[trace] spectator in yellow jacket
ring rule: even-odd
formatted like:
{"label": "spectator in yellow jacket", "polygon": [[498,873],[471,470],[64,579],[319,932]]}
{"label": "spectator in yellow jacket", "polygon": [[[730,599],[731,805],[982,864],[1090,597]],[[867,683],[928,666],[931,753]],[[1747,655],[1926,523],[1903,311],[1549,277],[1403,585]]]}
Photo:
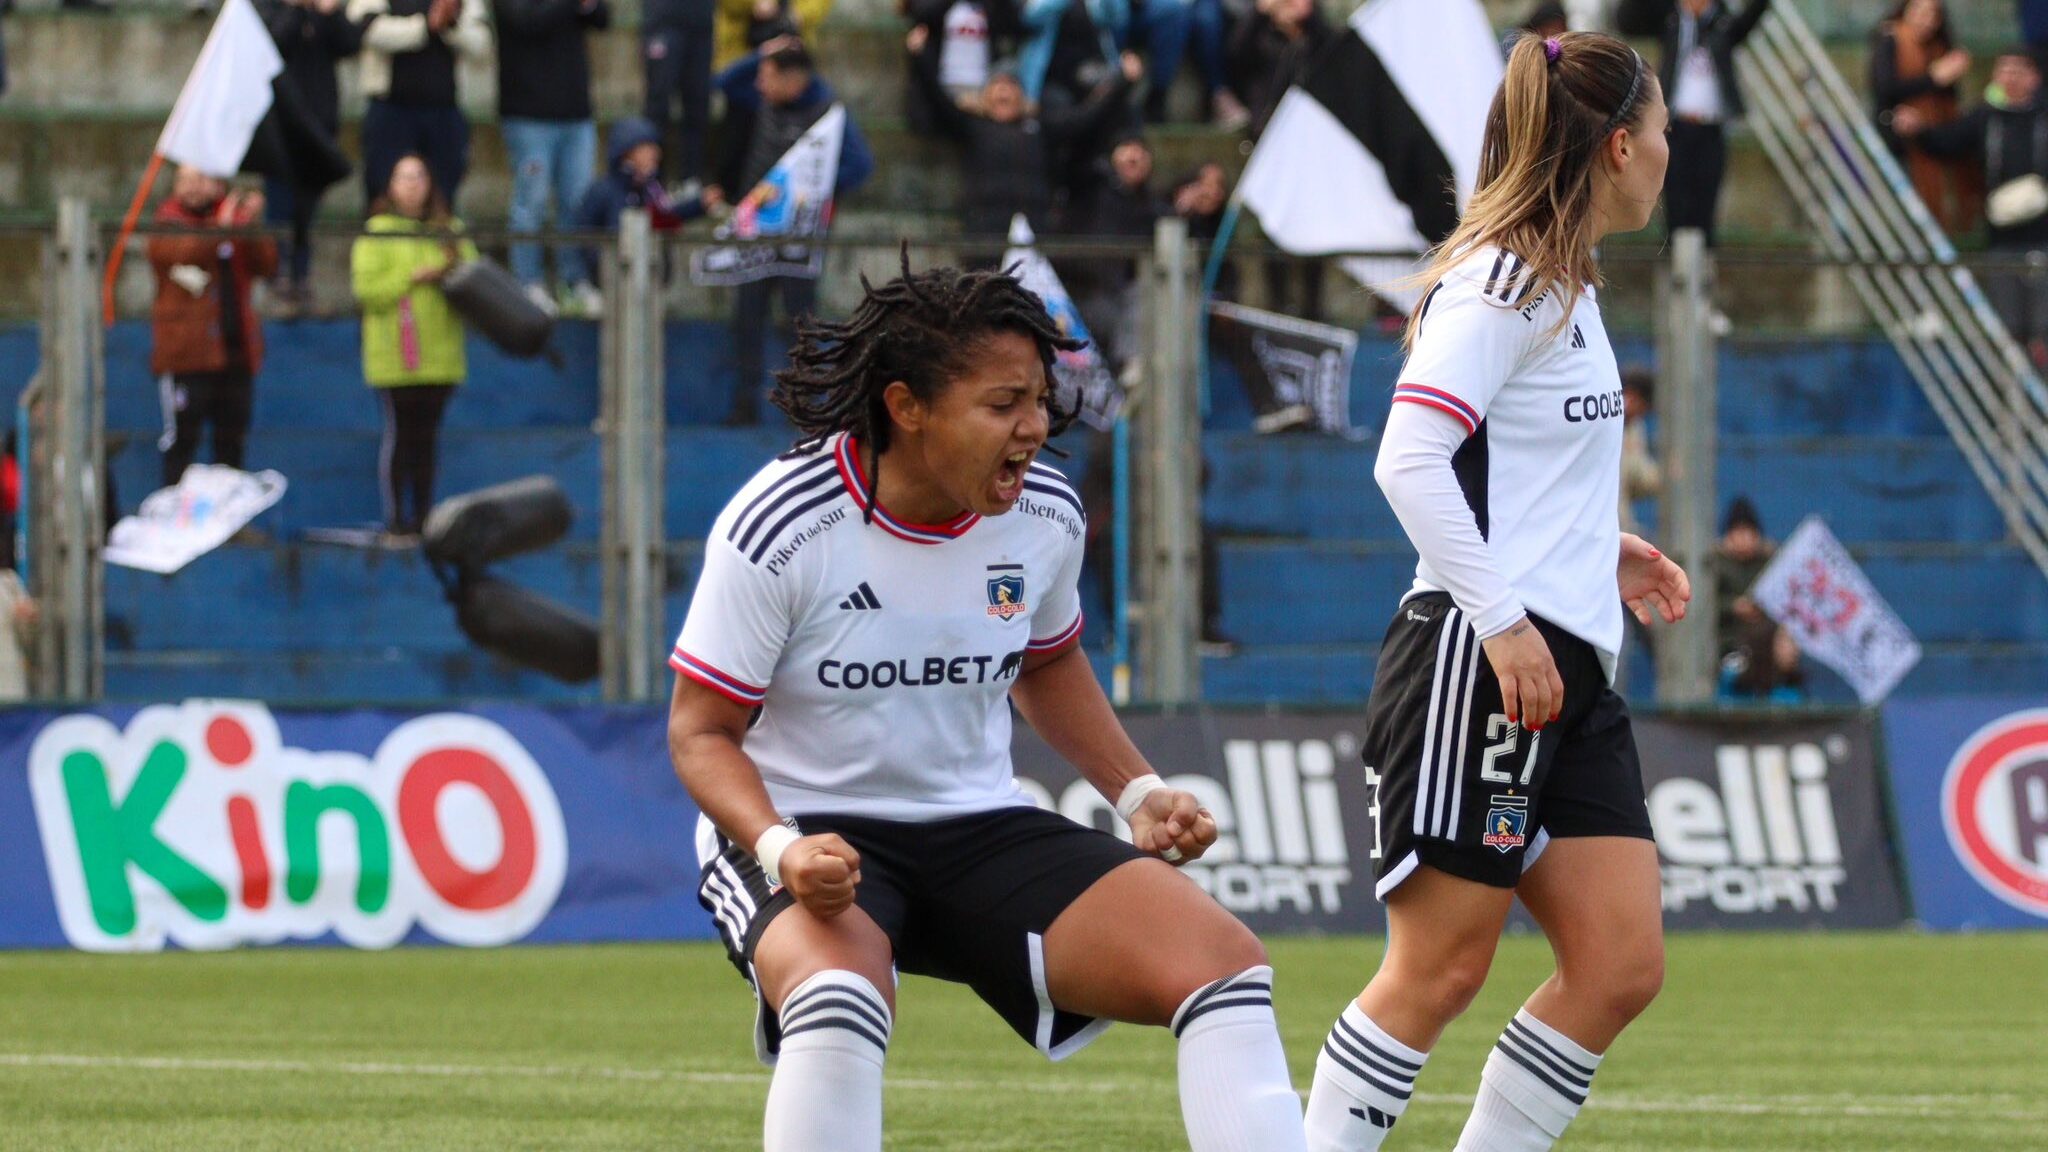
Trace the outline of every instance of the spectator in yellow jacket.
{"label": "spectator in yellow jacket", "polygon": [[433,501],[438,429],[446,406],[466,374],[463,328],[440,288],[441,281],[455,265],[478,258],[474,243],[461,238],[461,222],[451,215],[421,156],[405,155],[393,167],[384,194],[373,203],[366,236],[357,240],[352,251],[353,288],[362,308],[362,344],[366,381],[379,397],[384,417],[384,438],[379,458],[386,525],[396,543],[414,540]]}
{"label": "spectator in yellow jacket", "polygon": [[823,23],[831,10],[832,0],[716,0],[714,73],[721,71],[775,37],[788,34],[808,37]]}

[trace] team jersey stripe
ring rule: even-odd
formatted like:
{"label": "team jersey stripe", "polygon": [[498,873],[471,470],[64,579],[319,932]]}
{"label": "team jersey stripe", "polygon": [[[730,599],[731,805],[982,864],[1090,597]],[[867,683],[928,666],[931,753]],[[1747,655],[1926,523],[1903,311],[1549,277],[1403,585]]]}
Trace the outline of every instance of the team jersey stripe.
{"label": "team jersey stripe", "polygon": [[1492,296],[1500,279],[1502,270],[1508,255],[1504,250],[1497,250],[1495,259],[1490,273],[1483,289],[1483,295]]}
{"label": "team jersey stripe", "polygon": [[[805,483],[787,488],[755,517],[737,541],[735,546],[742,552],[763,550],[786,528],[793,517],[830,499],[835,499],[841,494],[835,476],[829,471]],[[795,511],[785,512],[791,504],[802,500]],[[822,489],[818,495],[811,495],[812,491]]]}
{"label": "team jersey stripe", "polygon": [[1041,483],[1034,480],[1027,479],[1024,485],[1025,490],[1039,493],[1067,503],[1085,520],[1086,512],[1077,495],[1063,485],[1054,485]]}
{"label": "team jersey stripe", "polygon": [[1507,302],[1512,299],[1515,286],[1524,269],[1524,263],[1519,256],[1509,253],[1508,257],[1509,263],[1505,276],[1500,283],[1497,295],[1501,301]]}
{"label": "team jersey stripe", "polygon": [[739,703],[751,706],[761,704],[765,699],[766,688],[753,686],[678,648],[672,654],[669,664],[675,670]]}
{"label": "team jersey stripe", "polygon": [[734,520],[727,539],[743,549],[747,546],[741,540],[741,534],[760,522],[755,513],[766,502],[777,499],[793,485],[805,484],[819,476],[829,474],[835,466],[832,458],[827,454],[807,462],[780,477],[755,496]]}
{"label": "team jersey stripe", "polygon": [[1043,639],[1031,639],[1026,646],[1029,651],[1046,651],[1057,648],[1078,637],[1082,630],[1085,620],[1085,613],[1078,613],[1071,625],[1054,636]]}
{"label": "team jersey stripe", "polygon": [[842,494],[835,486],[789,509],[759,541],[748,555],[749,562],[759,564],[770,548],[792,524],[808,512],[839,499]]}
{"label": "team jersey stripe", "polygon": [[1468,402],[1447,391],[1418,383],[1400,383],[1395,390],[1394,400],[1420,403],[1446,411],[1456,416],[1468,427],[1468,431],[1475,431],[1481,420],[1480,414]]}

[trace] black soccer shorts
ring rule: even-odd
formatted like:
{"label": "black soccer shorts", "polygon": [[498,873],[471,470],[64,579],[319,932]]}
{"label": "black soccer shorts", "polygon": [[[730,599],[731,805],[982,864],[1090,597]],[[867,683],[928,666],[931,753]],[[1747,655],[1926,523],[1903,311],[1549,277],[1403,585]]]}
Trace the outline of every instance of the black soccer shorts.
{"label": "black soccer shorts", "polygon": [[1597,652],[1588,642],[1531,616],[1550,649],[1564,685],[1564,714],[1535,733],[1508,721],[1497,679],[1466,617],[1444,593],[1426,593],[1409,598],[1397,609],[1382,646],[1364,726],[1361,755],[1374,790],[1376,895],[1382,900],[1421,865],[1494,887],[1513,888],[1552,838],[1598,836],[1653,838],[1629,713],[1624,700],[1609,686]]}
{"label": "black soccer shorts", "polygon": [[[899,971],[967,984],[1024,1039],[1056,1061],[1086,1046],[1111,1022],[1061,1011],[1052,1004],[1046,985],[1042,936],[1058,915],[1108,872],[1143,855],[1124,840],[1035,807],[1021,806],[930,822],[906,822],[840,815],[799,816],[794,822],[802,834],[837,833],[861,855],[861,878],[854,900],[888,935]],[[750,847],[734,845],[705,819],[699,819],[700,901],[714,916],[731,961],[756,989],[756,1051],[763,1063],[772,1063],[781,1043],[778,1023],[761,998],[753,967],[753,953],[768,922],[795,903],[786,888],[771,888]]]}

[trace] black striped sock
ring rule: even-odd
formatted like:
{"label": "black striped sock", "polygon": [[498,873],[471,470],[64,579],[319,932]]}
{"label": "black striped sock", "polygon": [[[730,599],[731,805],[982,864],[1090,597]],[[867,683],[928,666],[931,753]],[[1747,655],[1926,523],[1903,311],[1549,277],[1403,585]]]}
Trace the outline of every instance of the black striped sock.
{"label": "black striped sock", "polygon": [[1367,1152],[1378,1148],[1408,1105],[1428,1054],[1411,1048],[1387,1034],[1353,1002],[1335,1022],[1319,1055],[1307,1113],[1311,1152],[1342,1149],[1346,1152]]}
{"label": "black striped sock", "polygon": [[779,1012],[781,1035],[785,1044],[793,1037],[821,1030],[832,1029],[866,1040],[880,1053],[886,1053],[892,1028],[891,1014],[881,996],[867,980],[851,972],[825,971],[812,976],[787,997]]}
{"label": "black striped sock", "polygon": [[1270,1013],[1272,1005],[1272,971],[1270,967],[1260,966],[1213,982],[1190,995],[1172,1017],[1171,1032],[1178,1039],[1193,1021],[1212,1012],[1235,1007],[1263,1008]]}
{"label": "black striped sock", "polygon": [[1457,1147],[1460,1152],[1545,1152],[1560,1138],[1585,1102],[1601,1059],[1523,1009],[1508,1023],[1483,1067],[1480,1092]]}

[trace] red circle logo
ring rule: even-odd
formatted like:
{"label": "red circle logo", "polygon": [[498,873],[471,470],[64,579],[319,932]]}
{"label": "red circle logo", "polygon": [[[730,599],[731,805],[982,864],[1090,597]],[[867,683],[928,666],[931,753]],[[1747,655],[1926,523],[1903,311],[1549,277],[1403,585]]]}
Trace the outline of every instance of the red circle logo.
{"label": "red circle logo", "polygon": [[1953,851],[1978,882],[2004,902],[2037,916],[2048,918],[2048,708],[2010,714],[1983,727],[1965,742],[1949,765],[1942,790],[1942,817]]}

